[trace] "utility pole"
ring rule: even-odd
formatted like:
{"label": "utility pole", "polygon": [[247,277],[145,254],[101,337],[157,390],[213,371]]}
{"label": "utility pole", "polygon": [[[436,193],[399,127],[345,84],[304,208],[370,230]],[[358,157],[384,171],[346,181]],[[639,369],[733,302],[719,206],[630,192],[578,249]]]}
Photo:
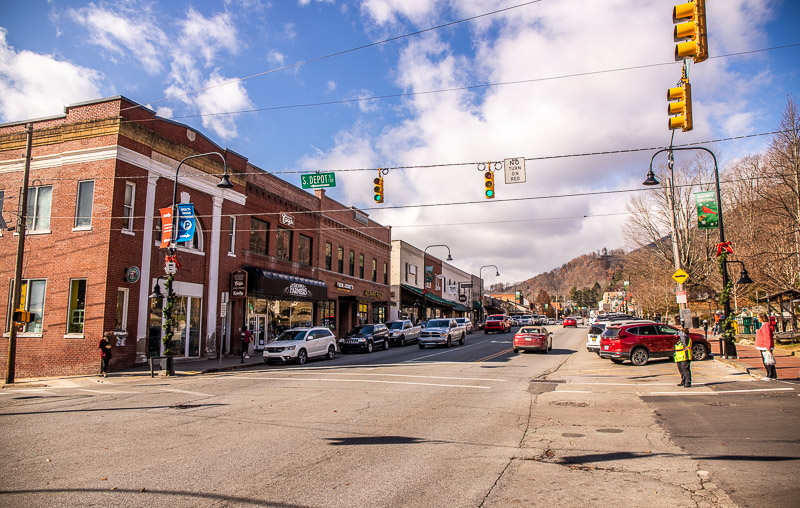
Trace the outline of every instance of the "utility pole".
{"label": "utility pole", "polygon": [[17,221],[18,243],[17,247],[12,302],[12,310],[8,349],[5,384],[13,384],[15,379],[15,370],[17,327],[13,320],[13,311],[19,303],[21,292],[21,284],[24,253],[24,246],[27,217],[27,200],[32,144],[33,123],[27,123],[25,132],[27,136],[23,183],[19,206]]}

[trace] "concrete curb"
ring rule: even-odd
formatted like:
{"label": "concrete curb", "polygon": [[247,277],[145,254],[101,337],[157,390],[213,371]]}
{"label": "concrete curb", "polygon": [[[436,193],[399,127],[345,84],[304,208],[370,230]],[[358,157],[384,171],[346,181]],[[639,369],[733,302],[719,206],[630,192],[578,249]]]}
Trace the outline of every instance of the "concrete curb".
{"label": "concrete curb", "polygon": [[748,366],[740,362],[734,360],[722,358],[715,355],[714,358],[715,361],[729,366],[759,379],[765,377],[762,375],[757,371],[761,369],[759,369]]}

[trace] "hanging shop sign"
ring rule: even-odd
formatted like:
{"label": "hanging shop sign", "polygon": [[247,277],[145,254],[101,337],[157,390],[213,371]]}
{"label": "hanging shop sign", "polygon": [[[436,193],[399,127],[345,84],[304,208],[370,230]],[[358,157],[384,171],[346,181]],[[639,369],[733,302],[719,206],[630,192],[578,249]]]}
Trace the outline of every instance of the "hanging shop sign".
{"label": "hanging shop sign", "polygon": [[231,277],[230,296],[233,298],[240,298],[247,297],[247,286],[248,276],[247,271],[242,270],[232,272]]}
{"label": "hanging shop sign", "polygon": [[281,211],[280,216],[280,220],[281,224],[282,224],[289,227],[294,227],[294,220],[293,216],[287,214]]}
{"label": "hanging shop sign", "polygon": [[719,227],[719,209],[715,191],[708,191],[704,192],[695,192],[695,198],[697,207],[698,229],[715,229]]}

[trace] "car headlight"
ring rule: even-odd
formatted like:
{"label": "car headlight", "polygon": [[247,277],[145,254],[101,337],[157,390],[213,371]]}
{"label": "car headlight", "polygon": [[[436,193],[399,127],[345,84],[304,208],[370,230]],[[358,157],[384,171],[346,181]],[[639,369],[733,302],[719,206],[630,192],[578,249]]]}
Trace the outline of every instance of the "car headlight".
{"label": "car headlight", "polygon": [[289,350],[293,350],[297,347],[294,345],[290,345],[292,346],[288,346],[284,349]]}
{"label": "car headlight", "polygon": [[358,339],[358,342],[365,342],[366,338],[361,337],[361,338]]}

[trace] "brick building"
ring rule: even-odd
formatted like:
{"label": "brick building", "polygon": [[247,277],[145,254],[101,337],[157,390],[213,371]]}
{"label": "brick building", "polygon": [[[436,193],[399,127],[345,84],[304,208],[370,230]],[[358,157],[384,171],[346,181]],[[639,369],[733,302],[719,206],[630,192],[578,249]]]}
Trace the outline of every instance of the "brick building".
{"label": "brick building", "polygon": [[[172,206],[177,164],[187,156],[216,152],[224,157],[234,188],[225,190],[216,186],[224,170],[222,158],[214,155],[190,159],[181,166],[176,189],[177,203],[193,203],[198,227],[192,239],[176,246],[180,266],[173,287],[178,299],[174,315],[178,324],[172,346],[178,359],[216,357],[221,346],[226,353],[239,353],[241,333],[246,326],[257,332],[256,349],[283,327],[325,323],[340,331],[360,320],[370,321],[385,315],[391,232],[358,211],[335,202],[319,191],[315,196],[257,168],[241,155],[222,148],[202,134],[180,123],[157,117],[154,112],[121,96],[67,106],[63,115],[30,121],[34,130],[20,307],[35,313],[35,322],[19,326],[16,353],[16,377],[93,373],[98,371],[98,341],[104,331],[115,331],[112,369],[141,363],[162,350],[163,300],[150,297],[156,284],[164,291],[164,249],[160,249],[161,227],[158,210]],[[12,307],[11,300],[17,237],[15,230],[24,163],[27,121],[0,125],[0,213],[11,230],[0,230],[0,294],[7,295],[0,346],[0,367],[6,368]],[[247,296],[230,299],[231,274],[247,273]],[[327,246],[344,249],[348,258],[340,271],[328,261]],[[356,265],[350,271],[350,250]]]}

